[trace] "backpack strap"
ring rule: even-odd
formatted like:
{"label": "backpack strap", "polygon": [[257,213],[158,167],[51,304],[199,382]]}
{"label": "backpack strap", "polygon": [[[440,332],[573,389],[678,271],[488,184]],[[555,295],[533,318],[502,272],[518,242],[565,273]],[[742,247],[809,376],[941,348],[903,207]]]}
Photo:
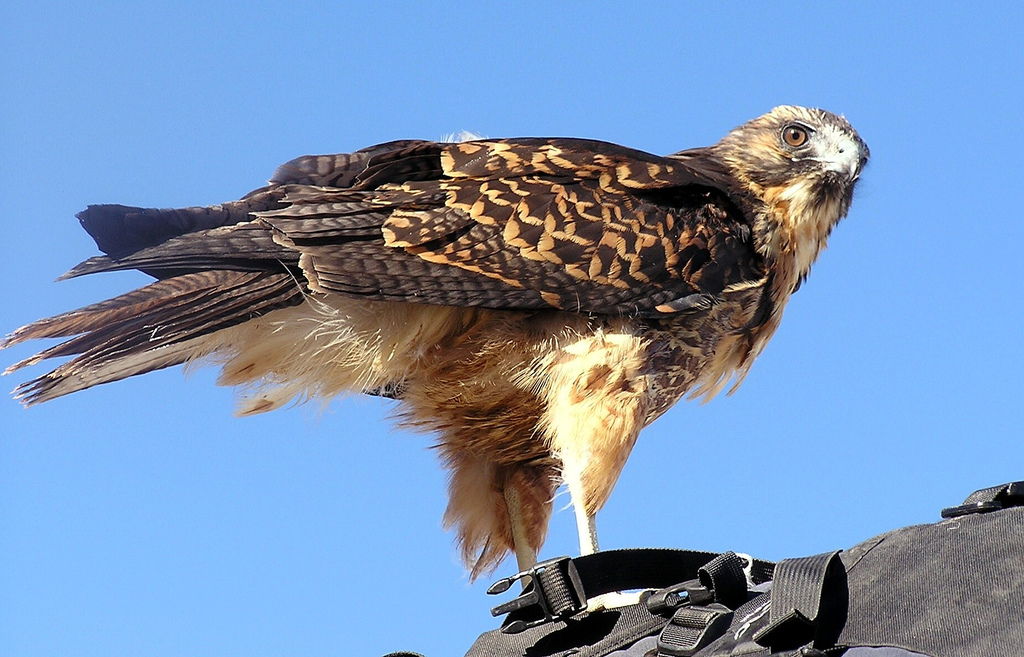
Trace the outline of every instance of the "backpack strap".
{"label": "backpack strap", "polygon": [[562,557],[538,563],[531,569],[497,581],[488,590],[489,595],[508,591],[516,581],[528,578],[529,583],[520,596],[491,610],[493,616],[508,614],[501,632],[515,633],[555,619],[567,618],[586,609],[588,600],[609,592],[644,589],[657,589],[646,599],[650,612],[670,611],[681,605],[717,601],[736,606],[746,601],[747,583],[757,584],[770,579],[774,564],[730,553],[721,555],[707,552],[666,549],[626,549],[600,552],[576,558]]}
{"label": "backpack strap", "polygon": [[733,611],[724,605],[715,603],[708,606],[686,606],[678,608],[659,635],[657,640],[658,656],[681,657],[690,657],[719,637],[729,628],[733,618]]}
{"label": "backpack strap", "polygon": [[845,620],[848,595],[845,567],[839,557],[840,550],[809,557],[784,560],[777,565],[772,585],[769,624],[753,635],[754,642],[774,650],[788,650],[813,642],[817,645],[827,644],[835,639]]}

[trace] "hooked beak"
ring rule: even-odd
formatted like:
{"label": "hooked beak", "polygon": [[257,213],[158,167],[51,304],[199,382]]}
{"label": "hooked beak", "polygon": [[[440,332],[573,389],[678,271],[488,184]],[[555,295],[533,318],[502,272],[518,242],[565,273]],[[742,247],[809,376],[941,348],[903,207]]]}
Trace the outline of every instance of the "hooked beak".
{"label": "hooked beak", "polygon": [[825,170],[837,173],[849,183],[856,181],[869,157],[869,150],[867,146],[862,140],[850,138],[844,138],[834,145],[829,152],[818,158],[824,166]]}

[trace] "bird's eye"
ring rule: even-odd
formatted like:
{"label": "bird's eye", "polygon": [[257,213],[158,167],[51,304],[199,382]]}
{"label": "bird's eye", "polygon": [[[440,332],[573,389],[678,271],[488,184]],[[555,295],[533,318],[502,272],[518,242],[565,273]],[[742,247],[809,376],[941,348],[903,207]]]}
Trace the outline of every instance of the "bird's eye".
{"label": "bird's eye", "polygon": [[802,146],[808,141],[809,137],[807,128],[799,125],[789,125],[784,128],[782,135],[783,139],[787,145],[794,148]]}

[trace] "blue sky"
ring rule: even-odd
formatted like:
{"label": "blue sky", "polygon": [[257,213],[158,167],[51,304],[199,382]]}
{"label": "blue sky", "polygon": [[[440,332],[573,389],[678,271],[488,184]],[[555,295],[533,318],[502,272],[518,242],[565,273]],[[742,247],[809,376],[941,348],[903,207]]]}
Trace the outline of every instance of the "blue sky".
{"label": "blue sky", "polygon": [[[110,274],[54,284],[53,279],[96,250],[73,216],[91,202],[167,207],[229,201],[262,184],[278,164],[304,153],[343,152],[395,138],[436,138],[465,128],[488,136],[573,136],[603,139],[658,153],[712,143],[733,127],[779,104],[809,104],[845,114],[872,149],[854,206],[741,389],[705,405],[681,403],[644,432],[598,525],[603,547],[664,546],[743,551],[771,560],[845,547],[893,527],[929,521],[975,488],[1024,478],[1024,443],[1021,439],[1024,302],[1020,205],[1024,135],[1020,35],[1024,14],[1018,3],[898,8],[886,3],[807,4],[645,3],[643,9],[588,3],[272,3],[169,2],[147,5],[5,1],[0,9],[0,249],[0,331],[126,291],[147,281],[141,273]],[[470,586],[441,523],[446,483],[425,436],[392,430],[385,400],[349,398],[327,408],[297,407],[254,418],[234,419],[232,392],[214,386],[212,369],[189,375],[173,369],[94,389],[27,410],[0,398],[0,652],[6,655],[375,655],[406,648],[434,657],[463,654],[478,633],[494,626],[484,580]],[[572,512],[556,512],[543,557],[576,552]],[[1,353],[4,366],[33,352],[31,344]]]}

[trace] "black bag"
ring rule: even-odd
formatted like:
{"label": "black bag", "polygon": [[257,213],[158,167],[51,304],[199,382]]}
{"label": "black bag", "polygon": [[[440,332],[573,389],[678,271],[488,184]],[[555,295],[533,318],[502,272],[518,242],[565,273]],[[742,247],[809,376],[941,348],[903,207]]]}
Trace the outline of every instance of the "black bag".
{"label": "black bag", "polygon": [[[489,592],[502,593],[524,576],[531,582],[521,596],[492,610],[497,615],[507,614],[501,629],[481,635],[466,657],[660,657],[664,656],[731,657],[765,655],[875,657],[988,657],[1024,654],[1024,481],[977,491],[960,506],[944,510],[940,523],[902,528],[863,542],[847,551],[770,563],[731,553],[719,554],[674,550],[617,550],[571,559],[566,557],[543,562],[527,573],[496,582]],[[587,613],[587,601],[606,592],[643,589],[639,604]]]}

